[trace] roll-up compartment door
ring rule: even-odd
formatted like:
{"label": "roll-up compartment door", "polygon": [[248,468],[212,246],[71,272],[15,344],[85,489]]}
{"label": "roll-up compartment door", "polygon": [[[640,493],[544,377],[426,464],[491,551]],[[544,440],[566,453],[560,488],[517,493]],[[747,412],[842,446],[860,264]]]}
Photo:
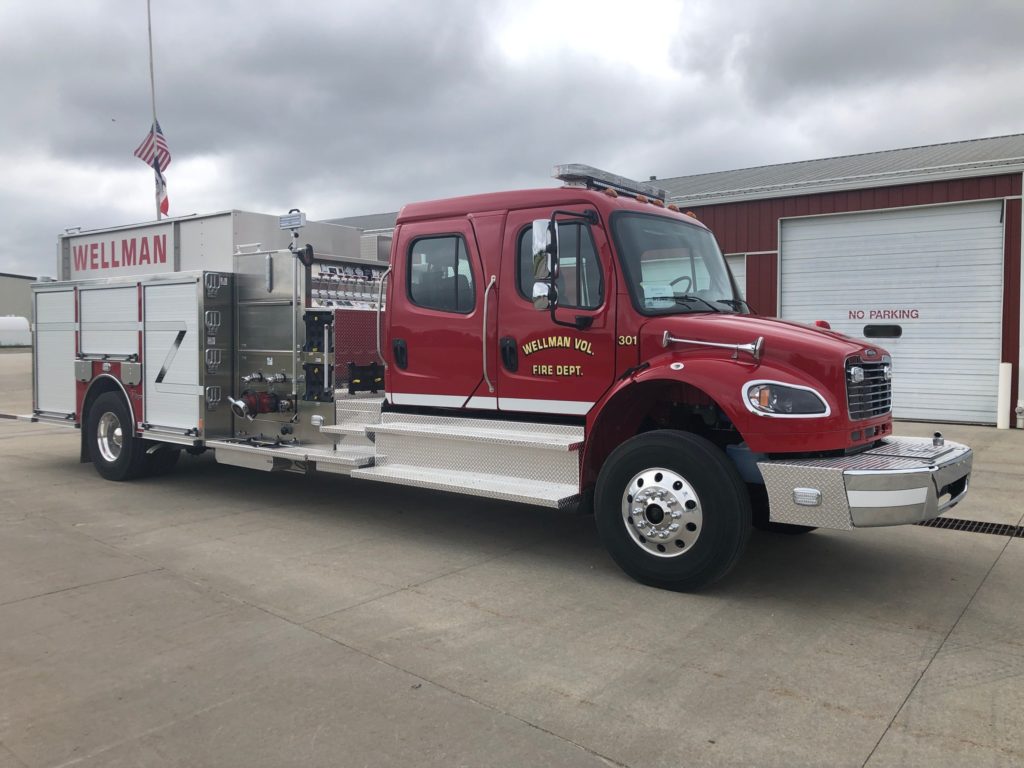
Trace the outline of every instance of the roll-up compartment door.
{"label": "roll-up compartment door", "polygon": [[153,426],[186,430],[199,427],[201,393],[198,289],[196,282],[180,283],[147,285],[144,290],[145,343],[144,362],[145,397],[145,421]]}
{"label": "roll-up compartment door", "polygon": [[34,297],[35,332],[33,337],[34,351],[36,409],[46,413],[65,415],[75,412],[76,407],[74,366],[75,358],[75,295],[72,289],[68,290],[37,292]]}

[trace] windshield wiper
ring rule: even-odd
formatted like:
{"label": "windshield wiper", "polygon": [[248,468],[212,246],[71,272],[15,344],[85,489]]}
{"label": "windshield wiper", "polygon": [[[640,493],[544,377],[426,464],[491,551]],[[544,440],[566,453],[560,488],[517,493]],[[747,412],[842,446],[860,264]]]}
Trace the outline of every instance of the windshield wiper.
{"label": "windshield wiper", "polygon": [[712,303],[698,296],[687,294],[682,294],[674,296],[675,301],[678,303],[690,303],[695,301],[699,301],[709,307],[713,312],[718,313],[722,311]]}
{"label": "windshield wiper", "polygon": [[755,314],[753,308],[744,299],[736,298],[721,298],[716,300],[717,302],[725,304],[732,307],[738,311],[744,307],[745,307],[750,314]]}

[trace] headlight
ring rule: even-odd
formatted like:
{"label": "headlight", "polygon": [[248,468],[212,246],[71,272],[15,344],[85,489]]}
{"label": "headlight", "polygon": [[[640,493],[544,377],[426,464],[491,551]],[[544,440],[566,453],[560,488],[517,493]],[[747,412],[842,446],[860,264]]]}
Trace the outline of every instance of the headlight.
{"label": "headlight", "polygon": [[824,416],[829,414],[830,410],[824,399],[813,389],[791,385],[786,385],[775,382],[752,382],[746,386],[745,396],[748,409],[756,413],[773,416],[794,417]]}

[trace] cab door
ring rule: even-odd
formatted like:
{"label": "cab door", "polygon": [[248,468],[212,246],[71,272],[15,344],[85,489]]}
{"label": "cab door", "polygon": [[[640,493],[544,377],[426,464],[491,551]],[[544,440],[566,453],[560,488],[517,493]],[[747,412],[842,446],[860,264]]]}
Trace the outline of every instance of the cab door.
{"label": "cab door", "polygon": [[553,322],[550,312],[535,309],[531,299],[534,278],[531,221],[550,217],[550,209],[510,211],[504,233],[498,297],[497,339],[498,346],[497,381],[498,409],[504,411],[584,416],[613,382],[615,366],[615,272],[609,244],[601,225],[570,219],[559,221],[559,305],[554,318],[570,324],[581,318],[583,327],[571,327]]}
{"label": "cab door", "polygon": [[482,379],[482,269],[471,227],[464,218],[443,221],[403,224],[396,233],[397,248],[386,311],[387,325],[387,394],[392,404],[429,407],[458,408],[463,406]]}

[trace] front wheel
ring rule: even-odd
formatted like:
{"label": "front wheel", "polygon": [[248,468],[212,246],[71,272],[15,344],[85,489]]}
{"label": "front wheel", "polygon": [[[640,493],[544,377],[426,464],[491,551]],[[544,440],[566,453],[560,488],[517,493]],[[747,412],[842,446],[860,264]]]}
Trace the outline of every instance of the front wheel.
{"label": "front wheel", "polygon": [[86,421],[89,455],[99,474],[106,479],[116,481],[128,480],[139,476],[145,468],[146,460],[143,441],[135,436],[130,412],[123,398],[114,392],[108,392],[99,396],[89,409]]}
{"label": "front wheel", "polygon": [[698,590],[721,578],[736,564],[745,547],[750,534],[751,513],[746,488],[734,466],[716,446],[700,436],[672,430],[661,430],[641,434],[620,445],[607,459],[598,477],[595,499],[595,517],[599,534],[612,559],[629,575],[643,584],[680,591]]}

